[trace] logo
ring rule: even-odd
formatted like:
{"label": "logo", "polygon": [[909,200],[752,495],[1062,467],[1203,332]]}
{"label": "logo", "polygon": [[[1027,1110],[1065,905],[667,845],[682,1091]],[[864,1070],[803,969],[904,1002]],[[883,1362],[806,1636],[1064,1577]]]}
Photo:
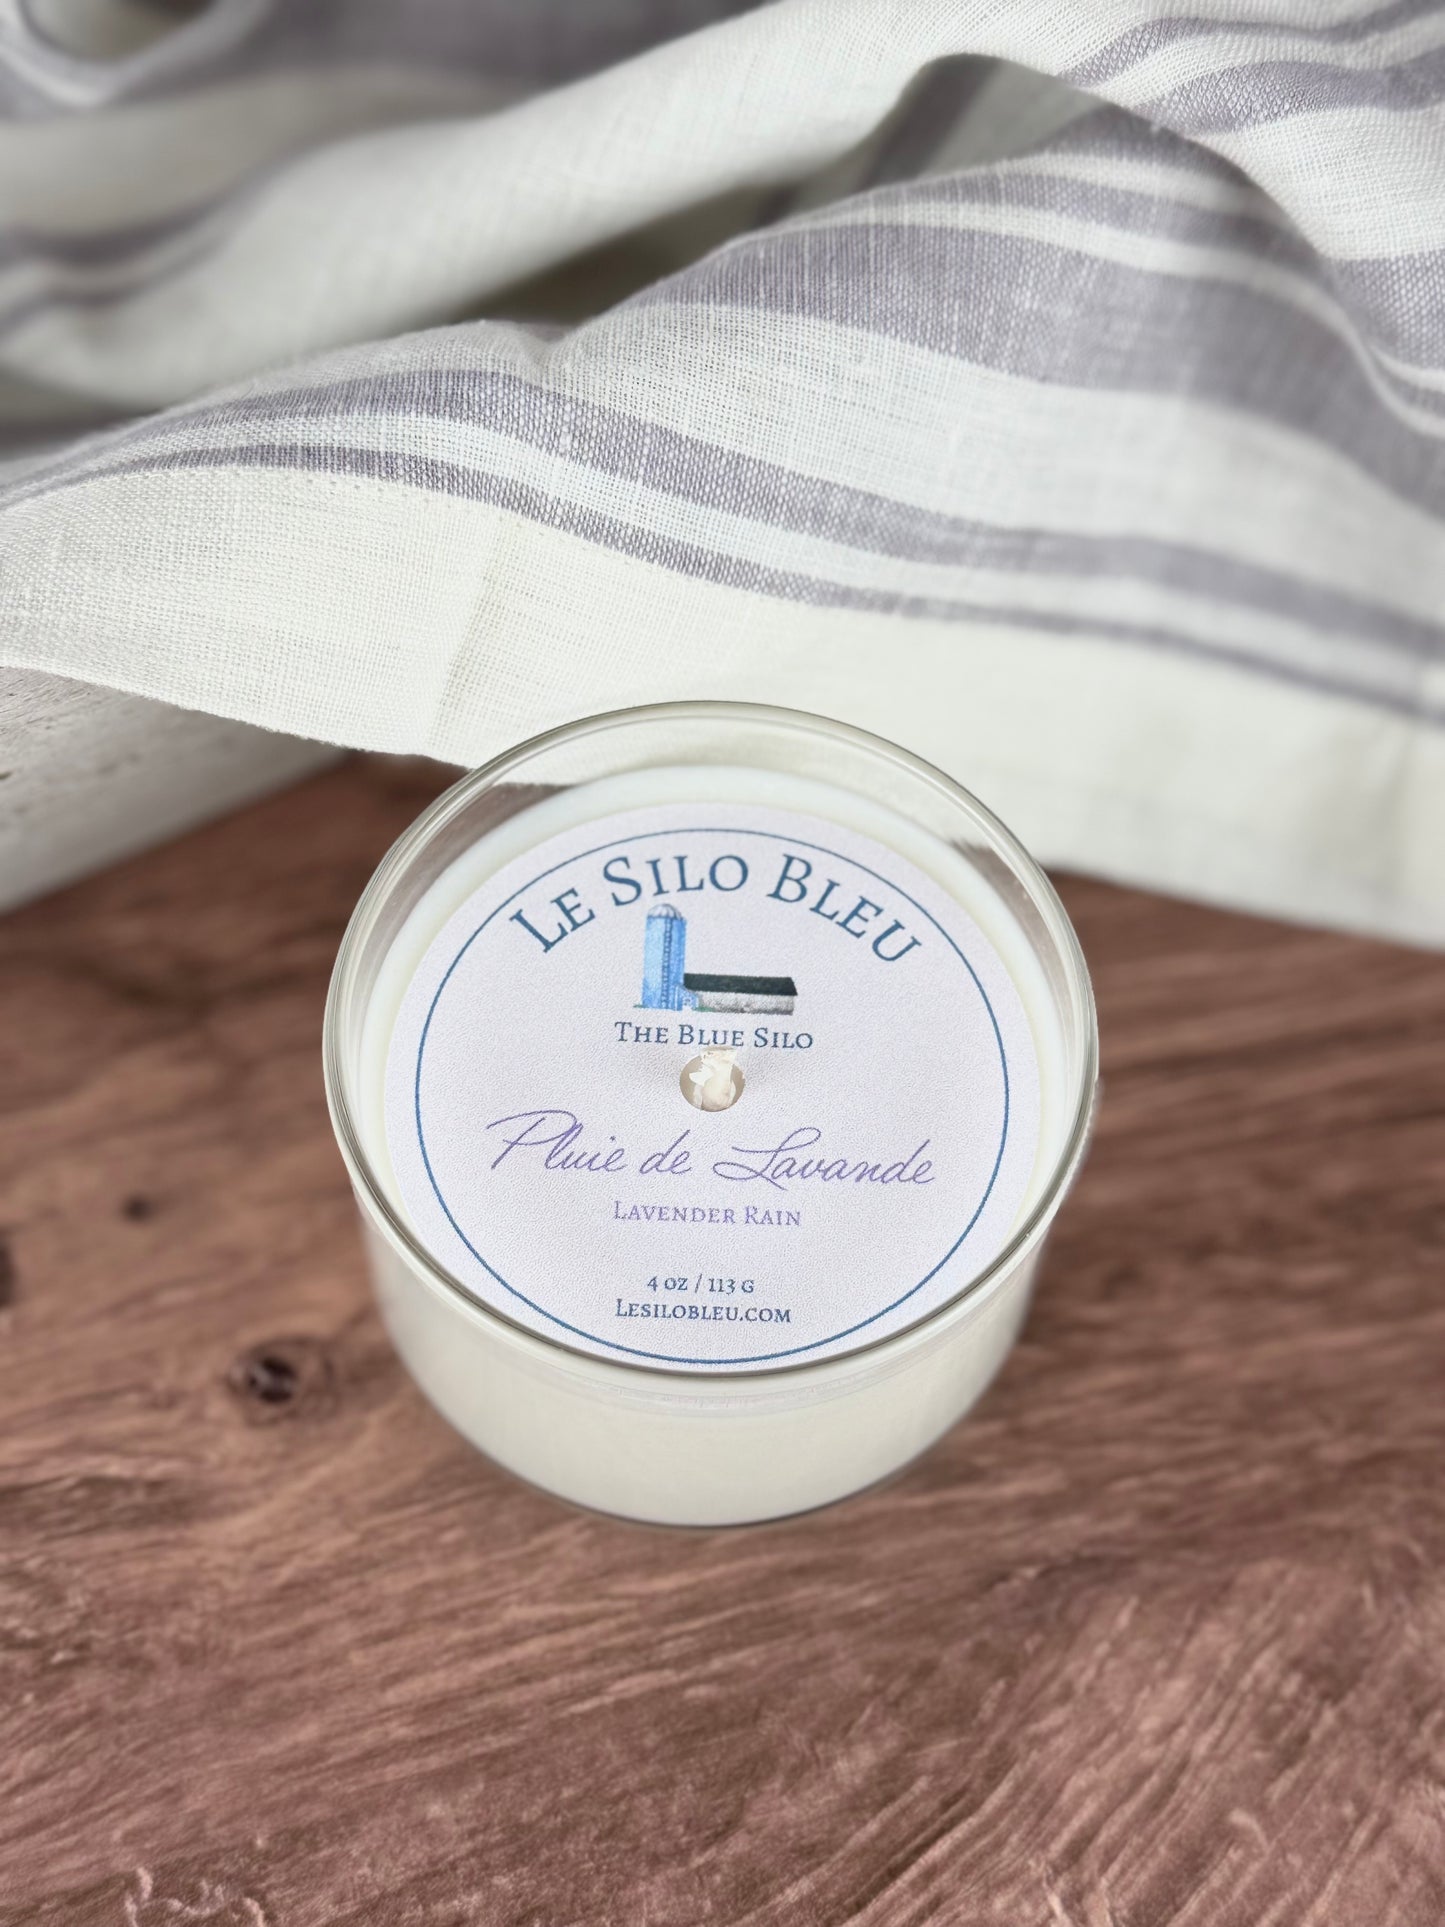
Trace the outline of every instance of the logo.
{"label": "logo", "polygon": [[639,1002],[642,1008],[712,1012],[792,1014],[798,989],[790,976],[752,976],[734,973],[689,972],[686,967],[687,919],[674,907],[665,903],[652,910],[645,921],[642,990]]}

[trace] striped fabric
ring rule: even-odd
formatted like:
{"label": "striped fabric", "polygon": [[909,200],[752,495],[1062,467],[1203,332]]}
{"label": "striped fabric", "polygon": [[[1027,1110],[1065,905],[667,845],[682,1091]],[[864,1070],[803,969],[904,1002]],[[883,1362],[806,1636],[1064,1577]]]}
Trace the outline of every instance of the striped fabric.
{"label": "striped fabric", "polygon": [[[317,738],[473,762],[534,729],[594,709],[698,694],[797,703],[883,730],[958,774],[1051,860],[1242,905],[1430,941],[1445,940],[1445,14],[1439,0],[793,0],[749,10],[692,0],[335,0],[146,11],[141,0],[0,0],[0,410],[11,451],[0,473],[0,657]],[[101,21],[112,43],[76,50],[56,37]]]}

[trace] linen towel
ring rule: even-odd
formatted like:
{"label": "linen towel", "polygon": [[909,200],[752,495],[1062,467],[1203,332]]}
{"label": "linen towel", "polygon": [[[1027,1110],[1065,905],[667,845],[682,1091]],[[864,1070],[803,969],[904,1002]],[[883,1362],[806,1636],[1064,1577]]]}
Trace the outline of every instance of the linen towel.
{"label": "linen towel", "polygon": [[0,660],[312,737],[473,763],[532,730],[596,708],[706,694],[799,704],[879,729],[950,769],[1051,861],[1246,906],[1433,942],[1445,938],[1445,540],[1445,8],[1424,0],[789,0],[743,12],[702,0],[327,0],[291,8],[244,0],[149,15],[139,0],[79,17],[60,0],[0,0],[0,410],[12,450],[0,473]]}

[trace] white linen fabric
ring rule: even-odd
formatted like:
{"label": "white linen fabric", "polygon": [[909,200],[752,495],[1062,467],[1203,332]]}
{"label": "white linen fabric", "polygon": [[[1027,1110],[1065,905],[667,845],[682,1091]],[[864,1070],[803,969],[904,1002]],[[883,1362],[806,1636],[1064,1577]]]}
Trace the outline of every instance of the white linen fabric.
{"label": "white linen fabric", "polygon": [[696,695],[796,703],[880,729],[951,770],[1052,861],[1269,911],[1435,942],[1445,937],[1445,9],[1435,0],[1003,0],[790,0],[744,12],[703,0],[316,0],[302,8],[223,0],[195,12],[0,0],[0,412],[12,449],[0,472],[0,660],[326,740],[475,762],[528,732],[591,710]]}

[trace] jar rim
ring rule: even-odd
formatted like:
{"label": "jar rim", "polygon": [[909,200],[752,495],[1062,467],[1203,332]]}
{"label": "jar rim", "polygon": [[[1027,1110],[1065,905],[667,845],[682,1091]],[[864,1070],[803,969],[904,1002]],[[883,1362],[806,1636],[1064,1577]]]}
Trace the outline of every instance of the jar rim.
{"label": "jar rim", "polygon": [[[984,1298],[1046,1232],[1074,1179],[1087,1147],[1096,1105],[1098,1074],[1097,1014],[1087,963],[1068,914],[1046,873],[1010,829],[966,788],[924,759],[873,733],[820,714],[767,704],[698,699],[628,707],[573,720],[513,745],[451,784],[398,836],[376,867],[347,924],[331,976],[323,1020],[323,1071],[328,1107],[338,1146],[361,1201],[415,1269],[445,1296],[457,1296],[469,1311],[506,1329],[510,1335],[623,1378],[684,1385],[694,1395],[708,1383],[739,1393],[755,1380],[774,1384],[798,1375],[833,1376],[919,1339],[930,1327],[950,1321],[968,1301]],[[349,1095],[343,1036],[346,1009],[374,923],[431,845],[466,808],[551,749],[636,724],[709,721],[772,726],[835,737],[930,784],[973,821],[1008,863],[1052,943],[1077,1011],[1081,1040],[1064,1138],[1046,1179],[1004,1246],[956,1291],[903,1325],[837,1354],[759,1369],[735,1368],[717,1372],[609,1358],[520,1321],[471,1290],[422,1242],[391,1198],[365,1149]]]}

